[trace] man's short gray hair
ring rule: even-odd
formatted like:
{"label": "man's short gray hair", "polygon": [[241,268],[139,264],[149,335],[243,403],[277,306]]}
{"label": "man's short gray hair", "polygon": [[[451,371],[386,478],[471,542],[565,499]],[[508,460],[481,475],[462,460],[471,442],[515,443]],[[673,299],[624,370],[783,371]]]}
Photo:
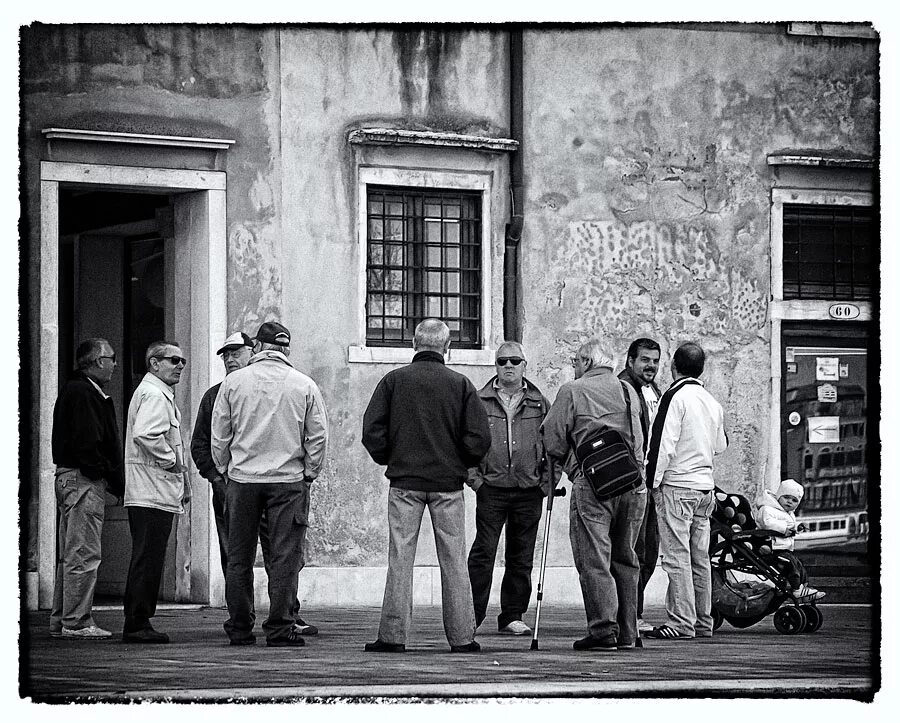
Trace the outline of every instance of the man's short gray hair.
{"label": "man's short gray hair", "polygon": [[109,345],[107,340],[103,338],[90,338],[81,342],[76,349],[76,368],[83,371],[93,365],[99,358],[102,354],[104,345]]}
{"label": "man's short gray hair", "polygon": [[287,358],[290,354],[290,345],[282,345],[274,344],[263,342],[258,342],[260,346],[260,351],[276,351],[281,353]]}
{"label": "man's short gray hair", "polygon": [[586,361],[590,362],[590,368],[606,367],[613,368],[613,358],[611,354],[607,353],[599,339],[595,337],[583,343],[578,349],[577,356]]}
{"label": "man's short gray hair", "polygon": [[432,318],[428,318],[419,323],[415,329],[413,346],[415,350],[429,350],[444,353],[449,343],[450,337],[450,331],[448,326],[441,320]]}

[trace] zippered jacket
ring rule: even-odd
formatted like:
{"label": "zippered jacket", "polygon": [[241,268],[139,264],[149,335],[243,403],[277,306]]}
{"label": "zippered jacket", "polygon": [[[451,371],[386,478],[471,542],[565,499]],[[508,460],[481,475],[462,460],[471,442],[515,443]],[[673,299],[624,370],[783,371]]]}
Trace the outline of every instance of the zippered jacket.
{"label": "zippered jacket", "polygon": [[512,418],[509,418],[494,386],[497,377],[495,376],[477,392],[487,414],[491,435],[491,447],[478,467],[470,470],[468,484],[476,490],[481,484],[501,488],[532,488],[548,482],[549,468],[541,475],[541,462],[543,451],[540,426],[551,404],[533,383],[525,379],[525,393]]}
{"label": "zippered jacket", "polygon": [[328,424],[324,402],[319,388],[312,379],[293,367],[286,356],[276,351],[263,351],[251,357],[249,365],[226,376],[221,385],[213,407],[211,429],[211,454],[216,467],[230,482],[247,483],[290,483],[313,480],[319,475],[325,459],[328,436]]}
{"label": "zippered jacket", "polygon": [[102,394],[82,372],[76,372],[63,387],[54,407],[52,433],[52,459],[57,466],[78,469],[87,478],[94,481],[105,480],[109,492],[120,498],[124,493],[123,460],[122,449],[114,404],[111,398]]}
{"label": "zippered jacket", "polygon": [[183,503],[186,492],[189,492],[183,443],[181,432],[181,417],[175,401],[173,388],[148,371],[135,391],[129,405],[125,446],[125,506],[147,507],[180,514],[184,512]]}

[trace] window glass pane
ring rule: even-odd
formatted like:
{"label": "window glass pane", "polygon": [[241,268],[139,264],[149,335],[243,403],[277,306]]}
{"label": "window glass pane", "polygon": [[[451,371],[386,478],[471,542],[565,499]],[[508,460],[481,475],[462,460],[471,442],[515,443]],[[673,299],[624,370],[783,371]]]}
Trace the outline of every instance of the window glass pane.
{"label": "window glass pane", "polygon": [[384,296],[384,310],[386,315],[399,317],[402,316],[402,297],[399,295],[390,294]]}
{"label": "window glass pane", "polygon": [[427,246],[427,266],[432,267],[441,267],[441,246]]}
{"label": "window glass pane", "polygon": [[401,220],[389,219],[387,223],[387,240],[403,240],[403,221]]}
{"label": "window glass pane", "polygon": [[460,206],[458,201],[454,200],[455,201],[446,201],[444,205],[444,210],[443,214],[445,218],[460,218]]}
{"label": "window glass pane", "polygon": [[427,290],[432,291],[441,292],[441,272],[427,272]]}
{"label": "window glass pane", "polygon": [[394,197],[389,197],[386,211],[388,215],[395,216],[403,216],[403,205],[402,198]]}
{"label": "window glass pane", "polygon": [[380,244],[369,243],[369,263],[375,265],[381,265],[384,261],[383,246]]}
{"label": "window glass pane", "polygon": [[401,291],[403,288],[403,272],[398,270],[393,270],[384,272],[385,275],[384,280],[385,281],[384,288],[391,291]]}
{"label": "window glass pane", "polygon": [[403,246],[398,244],[389,244],[384,247],[386,252],[385,259],[385,264],[392,266],[402,266],[403,262]]}
{"label": "window glass pane", "polygon": [[426,221],[425,226],[425,232],[426,234],[425,241],[429,243],[441,243],[441,223],[438,221]]}
{"label": "window glass pane", "polygon": [[380,219],[369,219],[369,239],[374,240],[379,240],[383,239],[383,221]]}
{"label": "window glass pane", "polygon": [[445,251],[446,253],[446,263],[448,268],[458,269],[459,267],[460,256],[458,247],[447,247]]}
{"label": "window glass pane", "polygon": [[439,199],[428,199],[425,204],[425,216],[429,218],[441,218],[441,205]]}
{"label": "window glass pane", "polygon": [[441,316],[441,298],[436,296],[428,296],[426,299],[426,312],[428,316],[440,318]]}
{"label": "window glass pane", "polygon": [[383,212],[383,196],[380,194],[369,194],[368,199],[368,211],[369,215],[381,215]]}
{"label": "window glass pane", "polygon": [[445,283],[446,285],[445,290],[448,292],[456,293],[460,292],[459,273],[445,273]]}
{"label": "window glass pane", "polygon": [[444,224],[444,238],[445,242],[453,244],[459,244],[459,223],[447,221]]}

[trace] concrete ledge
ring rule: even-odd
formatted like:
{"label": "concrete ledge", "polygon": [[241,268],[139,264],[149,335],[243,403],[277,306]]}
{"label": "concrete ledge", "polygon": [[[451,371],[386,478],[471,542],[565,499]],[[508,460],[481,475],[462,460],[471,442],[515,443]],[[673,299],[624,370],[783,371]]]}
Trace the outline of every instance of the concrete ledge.
{"label": "concrete ledge", "polygon": [[[306,567],[299,576],[299,597],[303,606],[381,606],[386,576],[386,567]],[[544,604],[580,606],[583,602],[578,576],[574,567],[548,567],[545,574]],[[418,605],[439,605],[441,601],[440,569],[436,566],[417,566],[414,571],[413,590],[413,604]],[[657,569],[645,591],[645,605],[663,604],[667,581],[663,570]],[[254,569],[254,597],[257,608],[268,608],[267,576],[263,567]],[[499,603],[503,567],[497,567],[492,580],[491,601]],[[532,575],[533,586],[532,605],[534,605],[539,573],[537,564]]]}

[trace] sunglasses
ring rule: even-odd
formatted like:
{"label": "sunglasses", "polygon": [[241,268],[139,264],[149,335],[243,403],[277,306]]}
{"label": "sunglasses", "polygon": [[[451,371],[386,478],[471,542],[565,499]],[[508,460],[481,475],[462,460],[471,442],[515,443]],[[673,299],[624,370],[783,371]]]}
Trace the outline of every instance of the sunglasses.
{"label": "sunglasses", "polygon": [[116,354],[114,353],[111,355],[102,355],[97,358],[100,359],[111,359],[115,365],[116,361]]}
{"label": "sunglasses", "polygon": [[179,356],[158,356],[153,358],[162,359],[166,359],[174,366],[182,365],[186,365],[187,359],[183,357]]}
{"label": "sunglasses", "polygon": [[517,366],[521,364],[525,361],[522,357],[498,357],[496,361],[497,366],[506,366],[508,363],[514,366]]}

